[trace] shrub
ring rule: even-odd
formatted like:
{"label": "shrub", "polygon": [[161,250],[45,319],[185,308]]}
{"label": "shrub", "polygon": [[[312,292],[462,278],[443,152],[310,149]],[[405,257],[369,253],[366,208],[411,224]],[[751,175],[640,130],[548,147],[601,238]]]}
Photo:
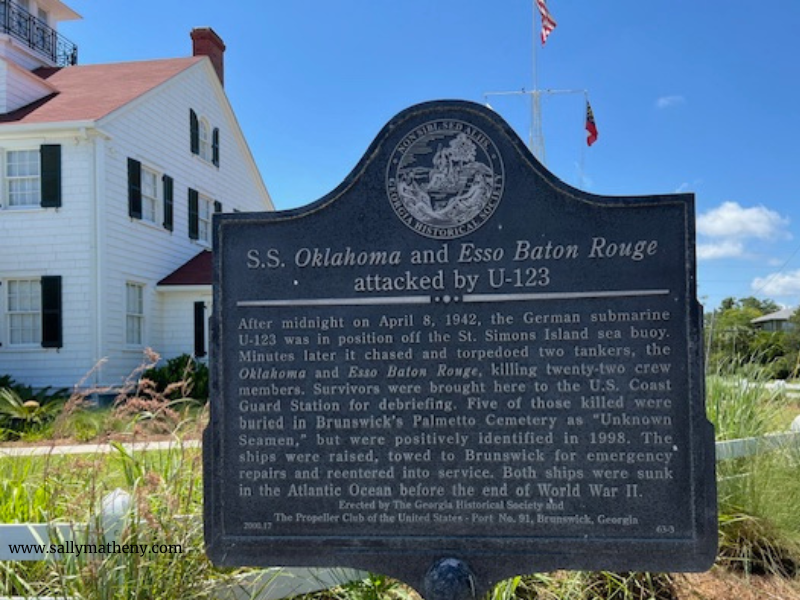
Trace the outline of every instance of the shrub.
{"label": "shrub", "polygon": [[204,402],[208,400],[209,392],[209,371],[207,365],[198,362],[188,353],[168,360],[163,366],[148,369],[144,373],[143,377],[154,382],[156,390],[171,400],[176,400],[190,397]]}
{"label": "shrub", "polygon": [[45,405],[54,402],[60,402],[69,397],[70,391],[66,388],[54,388],[49,386],[36,390],[32,387],[18,382],[8,375],[0,376],[0,389],[9,389],[25,401],[36,401],[41,405]]}
{"label": "shrub", "polygon": [[7,388],[0,388],[0,439],[15,440],[34,434],[40,433],[55,419],[63,404],[61,401],[52,400],[46,403],[42,403],[34,399],[26,399],[13,389]]}

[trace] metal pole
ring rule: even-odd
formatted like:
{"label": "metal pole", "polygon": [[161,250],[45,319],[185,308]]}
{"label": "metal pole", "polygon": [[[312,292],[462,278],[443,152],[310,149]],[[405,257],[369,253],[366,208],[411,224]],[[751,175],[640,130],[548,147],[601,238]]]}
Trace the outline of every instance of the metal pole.
{"label": "metal pole", "polygon": [[534,5],[534,0],[531,0],[530,4],[532,8],[532,70],[533,90],[531,96],[531,131],[529,143],[531,151],[537,159],[543,164],[545,163],[545,155],[544,142],[542,130],[541,111],[541,102],[538,85],[538,56],[536,38],[536,15],[537,11]]}
{"label": "metal pole", "polygon": [[476,583],[475,576],[468,564],[458,558],[444,558],[432,565],[425,577],[423,584],[423,597],[427,600],[476,600]]}

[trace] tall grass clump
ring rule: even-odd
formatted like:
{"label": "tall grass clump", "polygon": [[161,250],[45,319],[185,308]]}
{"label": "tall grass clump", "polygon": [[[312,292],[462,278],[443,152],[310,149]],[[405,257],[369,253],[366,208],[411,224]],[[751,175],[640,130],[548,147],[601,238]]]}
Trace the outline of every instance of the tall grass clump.
{"label": "tall grass clump", "polygon": [[[673,579],[669,574],[636,572],[623,573],[605,572],[570,572],[561,570],[549,573],[539,573],[517,576],[498,583],[483,596],[483,600],[676,600],[677,593]],[[420,600],[420,596],[402,583],[382,575],[370,574],[365,580],[352,582],[336,587],[305,595],[295,600]]]}
{"label": "tall grass clump", "polygon": [[626,572],[622,573],[602,571],[584,574],[584,586],[583,599],[588,600],[673,600],[677,598],[675,587],[670,575],[661,573],[633,572]]}
{"label": "tall grass clump", "polygon": [[779,429],[781,420],[788,402],[785,394],[780,386],[770,387],[766,370],[755,365],[748,365],[735,370],[722,371],[709,375],[706,379],[706,405],[708,416],[715,427],[717,440],[727,440],[761,436]]}
{"label": "tall grass clump", "polygon": [[[199,435],[205,415],[204,408],[206,399],[193,397],[198,373],[208,372],[204,365],[197,366],[191,358],[181,357],[167,361],[170,374],[175,375],[174,362],[179,361],[187,380],[176,376],[166,381],[150,379],[150,374],[157,374],[163,369],[155,367],[161,362],[161,357],[148,347],[144,352],[142,363],[132,371],[118,389],[93,387],[84,385],[94,371],[100,368],[104,361],[100,361],[76,386],[51,426],[50,431],[54,439],[69,439],[82,442],[111,439],[133,441],[144,436],[151,438],[155,435],[177,438],[186,435]],[[98,396],[114,396],[109,408],[98,408],[96,401]]]}
{"label": "tall grass clump", "polygon": [[[53,427],[58,434],[67,435],[83,432],[89,437],[99,429],[107,431],[109,423],[125,423],[126,441],[135,441],[139,435],[169,434],[174,442],[168,450],[134,451],[118,442],[111,442],[112,452],[73,456],[53,453],[44,456],[4,457],[0,462],[0,522],[13,523],[79,524],[76,543],[103,544],[107,533],[102,507],[109,494],[117,489],[126,492],[130,506],[114,530],[118,547],[135,545],[145,550],[138,552],[63,553],[60,560],[0,562],[0,596],[40,596],[106,600],[198,598],[211,598],[222,582],[232,581],[235,574],[216,570],[205,555],[202,519],[202,450],[185,446],[176,432],[198,435],[206,418],[204,406],[180,395],[179,399],[170,399],[169,392],[182,389],[179,381],[163,390],[141,375],[160,359],[152,352],[119,392],[112,408],[100,414],[88,399],[89,391],[75,390]],[[51,540],[41,540],[47,544],[61,542],[54,526]]]}
{"label": "tall grass clump", "polygon": [[583,600],[586,588],[582,573],[560,571],[552,573],[539,573],[514,577],[497,584],[485,598],[485,600]]}
{"label": "tall grass clump", "polygon": [[0,523],[31,522],[44,522],[49,518],[50,510],[51,490],[38,484],[31,475],[32,463],[28,460],[19,460],[3,459],[0,463]]}
{"label": "tall grass clump", "polygon": [[[227,580],[228,576],[215,570],[205,555],[202,526],[201,450],[178,444],[166,451],[133,452],[118,444],[110,454],[80,459],[73,457],[42,457],[4,460],[0,468],[3,485],[0,512],[5,522],[49,521],[89,524],[89,534],[80,543],[103,543],[106,524],[101,509],[103,498],[118,486],[130,495],[130,509],[123,515],[121,532],[115,540],[119,546],[135,544],[147,550],[135,553],[64,554],[61,560],[0,562],[0,596],[47,596],[105,600],[197,598],[210,598],[221,580]],[[47,543],[60,543],[56,537]]]}
{"label": "tall grass clump", "polygon": [[[752,574],[796,575],[800,559],[800,510],[800,456],[796,446],[744,457],[717,462],[719,521],[719,563],[730,570]],[[730,372],[718,372],[707,377],[707,409],[710,420],[715,424],[717,440],[726,440],[759,437],[778,432],[785,432],[785,415],[789,403],[781,386],[768,386],[768,372],[758,366],[746,365]]]}
{"label": "tall grass clump", "polygon": [[719,464],[718,490],[720,513],[720,563],[733,570],[757,575],[770,574],[793,577],[797,575],[800,562],[800,481],[800,451],[795,447],[787,447],[780,450],[742,459],[727,461]]}

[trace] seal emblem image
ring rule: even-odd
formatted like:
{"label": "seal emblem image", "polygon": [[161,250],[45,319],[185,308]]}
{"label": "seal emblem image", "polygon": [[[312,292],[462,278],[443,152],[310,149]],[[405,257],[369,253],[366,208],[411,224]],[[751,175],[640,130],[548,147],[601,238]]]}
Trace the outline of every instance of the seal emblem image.
{"label": "seal emblem image", "polygon": [[439,239],[452,239],[468,234],[483,225],[495,210],[502,196],[504,184],[503,164],[499,152],[491,139],[474,125],[453,119],[441,119],[426,123],[409,132],[394,149],[388,164],[386,182],[389,200],[397,216],[408,226],[422,236]]}

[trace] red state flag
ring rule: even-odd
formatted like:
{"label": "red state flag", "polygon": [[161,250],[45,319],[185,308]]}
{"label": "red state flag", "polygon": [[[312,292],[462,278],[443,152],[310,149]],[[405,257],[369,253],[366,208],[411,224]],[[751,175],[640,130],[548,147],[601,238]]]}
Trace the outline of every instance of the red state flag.
{"label": "red state flag", "polygon": [[587,99],[586,106],[586,122],[585,126],[587,133],[587,145],[590,146],[597,141],[598,137],[598,132],[595,121],[592,109]]}
{"label": "red state flag", "polygon": [[544,46],[548,36],[550,35],[557,25],[546,5],[546,0],[535,0],[540,13],[542,26],[541,29],[541,41],[543,46]]}

